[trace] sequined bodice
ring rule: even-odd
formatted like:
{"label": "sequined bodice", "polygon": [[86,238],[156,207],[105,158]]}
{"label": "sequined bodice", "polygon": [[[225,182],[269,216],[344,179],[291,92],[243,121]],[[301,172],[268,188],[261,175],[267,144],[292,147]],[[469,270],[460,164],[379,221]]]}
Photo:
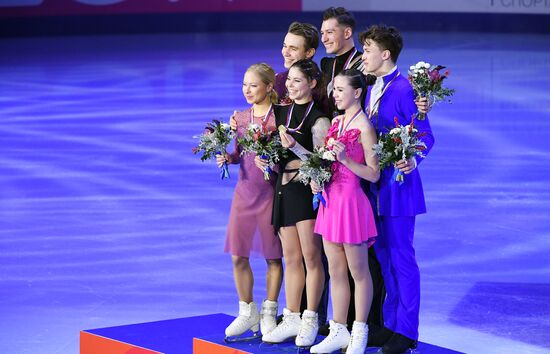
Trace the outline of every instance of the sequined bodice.
{"label": "sequined bodice", "polygon": [[[345,151],[348,158],[350,158],[356,162],[361,164],[365,164],[364,154],[362,145],[360,142],[360,130],[356,128],[346,130],[338,136],[339,119],[335,119],[334,123],[329,130],[326,139],[326,143],[331,139],[337,140],[341,142],[345,145]],[[349,183],[353,185],[359,184],[360,178],[357,176],[349,169],[338,161],[332,164],[333,175],[330,183],[342,184],[340,183]]]}

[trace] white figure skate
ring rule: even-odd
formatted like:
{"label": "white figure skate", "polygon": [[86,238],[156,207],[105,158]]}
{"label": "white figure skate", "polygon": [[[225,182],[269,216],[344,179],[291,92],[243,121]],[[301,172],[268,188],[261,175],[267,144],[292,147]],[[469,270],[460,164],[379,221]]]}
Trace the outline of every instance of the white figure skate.
{"label": "white figure skate", "polygon": [[308,310],[304,310],[302,317],[302,321],[300,329],[295,341],[296,346],[300,347],[305,348],[312,346],[317,336],[319,328],[318,320],[318,316],[317,312],[312,311]]}
{"label": "white figure skate", "polygon": [[264,335],[272,331],[277,325],[277,320],[278,302],[269,300],[264,300],[260,314],[260,330],[263,336]]}
{"label": "white figure skate", "polygon": [[[225,329],[225,341],[229,343],[248,341],[253,340],[260,337],[259,330],[259,326],[260,318],[257,306],[255,302],[248,303],[239,300],[239,314],[231,324]],[[243,336],[248,330],[252,331],[252,336]]]}
{"label": "white figure skate", "polygon": [[346,354],[363,354],[367,346],[368,332],[368,327],[366,323],[362,322],[354,321],[352,328],[351,336]]}
{"label": "white figure skate", "polygon": [[281,343],[286,341],[292,338],[296,337],[299,331],[302,321],[300,317],[300,313],[293,313],[289,310],[286,307],[283,311],[283,318],[282,322],[277,325],[273,330],[262,336],[262,341],[268,343]]}
{"label": "white figure skate", "polygon": [[310,348],[310,353],[331,353],[334,351],[343,349],[347,347],[350,341],[350,334],[347,329],[346,325],[337,323],[331,320],[329,322],[329,334],[323,341],[316,345]]}

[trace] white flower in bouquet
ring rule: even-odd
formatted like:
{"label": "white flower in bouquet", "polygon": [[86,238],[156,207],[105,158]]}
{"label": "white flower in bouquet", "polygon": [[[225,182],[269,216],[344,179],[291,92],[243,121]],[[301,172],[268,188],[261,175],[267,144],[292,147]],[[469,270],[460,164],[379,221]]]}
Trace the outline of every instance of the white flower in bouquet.
{"label": "white flower in bouquet", "polygon": [[267,120],[261,125],[254,123],[249,124],[246,134],[242,137],[238,139],[238,143],[241,148],[241,156],[247,154],[255,154],[269,163],[264,170],[264,179],[269,181],[272,169],[276,163],[280,161],[281,158],[287,156],[287,149],[282,147],[281,140],[278,134],[273,130],[269,130],[267,126]]}
{"label": "white flower in bouquet", "polygon": [[[407,125],[404,127],[406,131],[409,131],[411,129],[410,125],[411,124]],[[412,131],[412,132],[416,132],[418,131],[414,126],[413,124]]]}
{"label": "white flower in bouquet", "polygon": [[[428,97],[428,105],[432,106],[434,103],[444,101],[454,94],[454,90],[447,88],[442,85],[444,79],[448,77],[449,71],[442,72],[440,71],[446,67],[439,65],[433,66],[429,63],[420,60],[418,63],[410,67],[408,74],[408,78],[417,97]],[[418,112],[416,117],[420,120],[425,119],[425,113]]]}
{"label": "white flower in bouquet", "polygon": [[[306,185],[310,184],[312,181],[321,189],[323,189],[325,184],[329,182],[332,176],[331,166],[335,159],[335,154],[331,151],[326,149],[326,147],[322,147],[318,148],[314,148],[314,151],[308,155],[307,160],[304,161],[299,169],[298,180]],[[321,192],[316,192],[313,198],[313,207],[315,211],[321,202],[326,207],[326,201]]]}
{"label": "white flower in bouquet", "polygon": [[323,147],[314,148],[314,150],[302,164],[299,170],[298,180],[307,186],[312,180],[321,188],[323,188],[324,184],[329,181],[332,175],[331,167],[332,163],[336,160],[334,152]]}
{"label": "white flower in bouquet", "polygon": [[399,127],[395,127],[397,128],[394,128],[390,130],[390,134],[400,134],[401,130]]}
{"label": "white flower in bouquet", "polygon": [[[406,160],[415,156],[425,157],[424,152],[426,149],[426,144],[419,138],[424,134],[419,132],[414,127],[414,117],[412,123],[405,126],[401,126],[396,117],[395,120],[396,127],[392,129],[386,134],[381,133],[377,144],[373,144],[373,151],[379,159],[379,165],[381,170],[392,165],[401,160]],[[394,180],[401,182],[404,180],[403,174],[399,171]]]}
{"label": "white flower in bouquet", "polygon": [[331,161],[335,161],[336,159],[334,151],[328,150],[324,152],[323,153],[322,158],[325,160]]}
{"label": "white flower in bouquet", "polygon": [[[231,141],[231,140],[235,138],[235,132],[230,129],[230,125],[226,123],[223,123],[219,120],[214,119],[212,122],[207,124],[204,131],[201,135],[196,136],[199,140],[198,146],[194,147],[191,151],[195,154],[202,153],[201,161],[205,161],[209,159],[214,159],[216,155],[223,155],[226,151],[227,147]],[[225,161],[222,167],[221,178],[229,178],[229,171]]]}
{"label": "white flower in bouquet", "polygon": [[260,125],[256,123],[250,123],[248,127],[248,130],[254,132],[259,132],[261,129]]}

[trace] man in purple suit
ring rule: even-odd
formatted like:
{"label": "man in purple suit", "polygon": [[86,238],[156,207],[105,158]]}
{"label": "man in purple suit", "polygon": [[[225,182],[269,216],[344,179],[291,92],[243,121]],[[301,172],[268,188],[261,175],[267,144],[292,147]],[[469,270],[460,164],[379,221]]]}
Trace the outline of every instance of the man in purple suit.
{"label": "man in purple suit", "polygon": [[[403,160],[382,172],[376,193],[376,201],[379,216],[378,237],[374,246],[381,267],[387,294],[383,309],[385,327],[369,342],[383,347],[383,353],[390,354],[402,353],[416,346],[418,338],[420,291],[420,276],[413,245],[415,222],[415,216],[426,212],[424,197],[418,166],[423,158],[416,157],[408,160]],[[381,25],[371,27],[358,35],[364,51],[362,58],[364,71],[374,74],[377,78],[375,84],[369,87],[366,100],[368,114],[378,133],[386,133],[395,126],[394,118],[398,119],[400,125],[410,124],[413,116],[417,111],[414,93],[406,75],[401,74],[396,64],[403,45],[402,37],[395,28]],[[434,141],[428,118],[424,120],[415,120],[415,125],[419,132],[425,134],[422,138],[427,147],[425,154],[429,153]],[[399,169],[405,174],[404,183],[394,182],[394,169]]]}

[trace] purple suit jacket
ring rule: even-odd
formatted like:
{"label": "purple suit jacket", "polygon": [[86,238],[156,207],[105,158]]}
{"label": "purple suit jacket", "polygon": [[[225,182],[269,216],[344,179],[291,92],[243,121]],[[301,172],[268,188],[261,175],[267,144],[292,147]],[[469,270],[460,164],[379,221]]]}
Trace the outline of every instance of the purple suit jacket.
{"label": "purple suit jacket", "polygon": [[[393,182],[392,176],[394,171],[393,166],[383,170],[378,185],[378,214],[386,216],[413,216],[427,212],[426,208],[422,184],[418,168],[414,170],[404,178],[404,183]],[[398,119],[400,125],[410,124],[412,117],[417,111],[414,92],[406,76],[398,75],[393,81],[381,98],[378,113],[371,118],[372,122],[378,133],[386,133],[395,126],[394,117]],[[429,122],[427,115],[425,120],[415,120],[415,127],[426,134],[421,138],[427,146],[425,156],[429,153],[434,143],[434,139]],[[384,79],[384,88],[399,73],[399,69]],[[370,86],[367,93],[366,103],[369,103],[372,86]],[[424,158],[417,157],[418,166]]]}

